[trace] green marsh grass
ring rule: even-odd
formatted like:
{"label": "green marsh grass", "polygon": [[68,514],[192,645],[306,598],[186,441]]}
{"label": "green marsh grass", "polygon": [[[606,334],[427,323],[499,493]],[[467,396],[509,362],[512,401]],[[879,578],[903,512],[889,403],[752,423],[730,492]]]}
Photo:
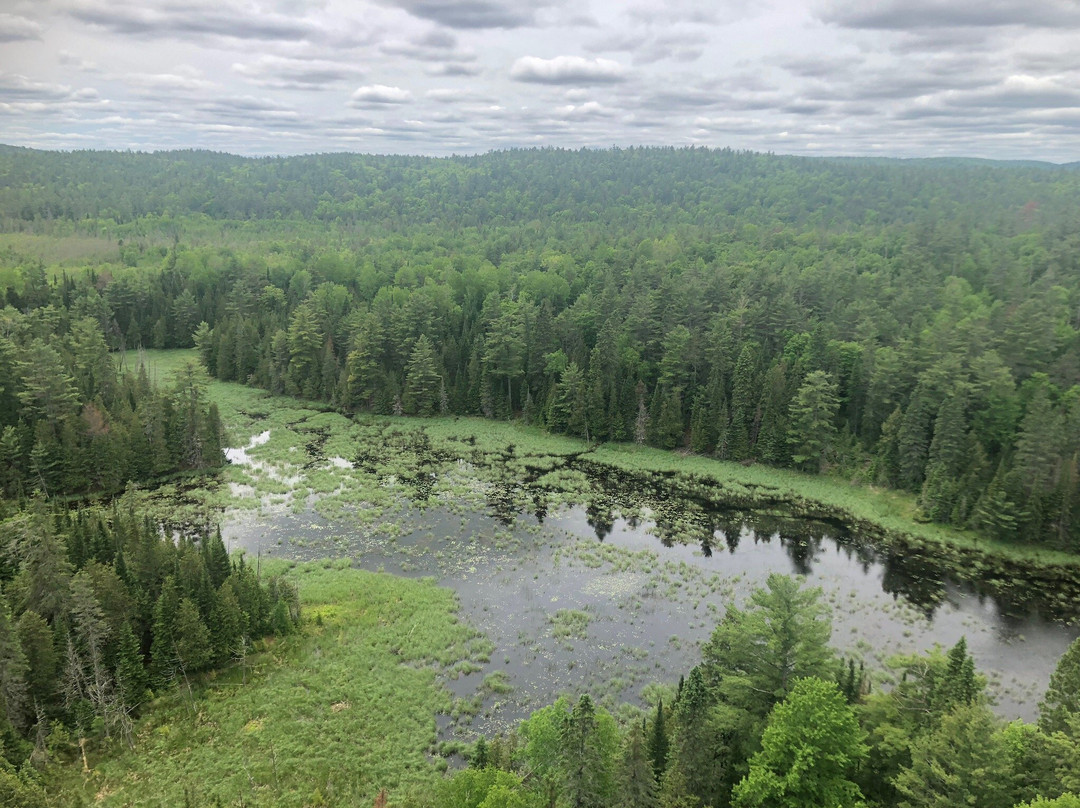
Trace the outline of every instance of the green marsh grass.
{"label": "green marsh grass", "polygon": [[[292,566],[287,575],[298,584],[304,608],[303,634],[272,643],[249,659],[246,685],[239,665],[195,685],[193,699],[176,692],[160,698],[137,727],[134,751],[112,748],[91,750],[92,771],[84,776],[73,763],[58,774],[65,791],[102,806],[212,805],[217,797],[224,805],[300,807],[309,805],[346,806],[370,804],[381,787],[389,790],[396,803],[433,782],[443,767],[430,753],[436,749],[435,714],[449,714],[455,705],[436,677],[456,665],[477,669],[473,659],[491,646],[458,618],[455,595],[427,580],[411,580],[349,568],[340,563],[322,562]],[[500,693],[498,678],[487,685]]]}

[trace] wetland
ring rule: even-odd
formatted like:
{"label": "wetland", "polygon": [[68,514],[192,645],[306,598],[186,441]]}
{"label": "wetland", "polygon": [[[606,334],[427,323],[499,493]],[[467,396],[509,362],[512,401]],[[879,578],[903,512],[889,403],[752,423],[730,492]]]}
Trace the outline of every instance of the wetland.
{"label": "wetland", "polygon": [[[490,640],[491,652],[447,667],[441,677],[453,695],[452,707],[437,719],[442,740],[465,739],[507,727],[563,693],[590,692],[613,709],[622,703],[645,704],[658,683],[671,684],[692,666],[728,603],[741,604],[773,571],[804,576],[809,585],[821,587],[833,616],[833,646],[877,671],[891,655],[950,646],[964,636],[1003,717],[1031,719],[1059,656],[1080,631],[1063,602],[1003,570],[979,580],[946,552],[935,558],[934,546],[844,526],[843,520],[798,504],[787,514],[775,503],[760,509],[746,507],[746,496],[725,504],[716,480],[623,468],[597,460],[589,446],[510,425],[466,419],[349,418],[247,388],[215,382],[211,393],[222,403],[233,444],[221,483],[214,491],[186,492],[170,507],[178,520],[192,519],[196,501],[218,512],[227,546],[252,558],[297,562],[333,558],[366,570],[433,580],[457,593],[461,617]],[[1068,568],[1042,567],[1068,581]]]}

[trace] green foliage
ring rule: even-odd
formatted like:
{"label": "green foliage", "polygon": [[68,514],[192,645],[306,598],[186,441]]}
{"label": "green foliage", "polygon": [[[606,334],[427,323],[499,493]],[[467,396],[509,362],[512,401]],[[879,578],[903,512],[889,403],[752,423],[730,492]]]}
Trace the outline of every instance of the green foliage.
{"label": "green foliage", "polygon": [[797,679],[814,676],[833,679],[837,665],[834,653],[828,645],[832,627],[826,608],[820,601],[821,588],[803,589],[797,579],[773,573],[767,578],[766,587],[754,591],[745,610],[729,605],[724,617],[703,649],[703,660],[710,677],[728,703],[761,718],[765,717],[777,703],[785,698]]}
{"label": "green foliage", "polygon": [[945,716],[935,730],[914,740],[911,747],[911,763],[900,771],[893,781],[903,808],[949,808],[959,805],[1000,806],[1004,808],[1011,804],[1007,776],[1009,770],[1007,752],[997,733],[998,723],[985,706],[976,705],[957,708]]}
{"label": "green foliage", "polygon": [[835,422],[839,407],[836,385],[825,371],[814,371],[808,375],[792,401],[789,415],[791,423],[788,440],[792,448],[792,459],[796,465],[821,471],[824,467],[832,448],[836,433]]}
{"label": "green foliage", "polygon": [[861,804],[862,796],[851,776],[867,753],[862,730],[858,726],[854,713],[835,684],[811,677],[799,680],[784,701],[776,706],[770,715],[761,740],[761,750],[751,759],[749,774],[735,786],[733,804],[737,808],[757,806],[800,808],[811,805],[844,808]]}
{"label": "green foliage", "polygon": [[1080,639],[1076,639],[1069,647],[1059,661],[1050,679],[1047,690],[1039,706],[1040,710],[1039,727],[1048,733],[1057,732],[1072,733],[1080,717]]}

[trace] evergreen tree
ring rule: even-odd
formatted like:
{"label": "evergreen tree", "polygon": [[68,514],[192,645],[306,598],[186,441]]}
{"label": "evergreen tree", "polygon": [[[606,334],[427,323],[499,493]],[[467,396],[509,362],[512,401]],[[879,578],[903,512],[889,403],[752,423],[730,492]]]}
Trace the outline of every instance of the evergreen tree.
{"label": "evergreen tree", "polygon": [[406,379],[403,400],[404,409],[408,413],[426,417],[435,414],[438,405],[442,379],[439,373],[434,348],[426,335],[421,335],[417,340],[406,369]]}
{"label": "evergreen tree", "polygon": [[732,384],[732,395],[726,456],[733,460],[740,461],[750,458],[753,446],[752,437],[756,425],[757,417],[756,407],[759,397],[756,368],[757,362],[756,348],[750,343],[746,343],[742,349],[735,367]]}
{"label": "evergreen tree", "polygon": [[788,438],[792,451],[792,461],[798,465],[819,471],[823,470],[835,439],[836,432],[835,421],[839,406],[836,385],[825,371],[814,371],[808,375],[791,403],[790,412],[791,425]]}
{"label": "evergreen tree", "polygon": [[651,753],[647,746],[643,729],[635,724],[629,728],[624,745],[618,790],[619,804],[628,808],[658,808],[658,782]]}
{"label": "evergreen tree", "polygon": [[983,705],[959,707],[945,716],[937,729],[913,741],[911,748],[911,764],[903,769],[893,781],[904,808],[953,808],[958,805],[997,806],[1009,806],[1008,756],[997,733],[998,722]]}
{"label": "evergreen tree", "polygon": [[659,698],[648,742],[648,755],[653,767],[655,782],[660,782],[668,761],[669,743],[664,718],[663,700]]}

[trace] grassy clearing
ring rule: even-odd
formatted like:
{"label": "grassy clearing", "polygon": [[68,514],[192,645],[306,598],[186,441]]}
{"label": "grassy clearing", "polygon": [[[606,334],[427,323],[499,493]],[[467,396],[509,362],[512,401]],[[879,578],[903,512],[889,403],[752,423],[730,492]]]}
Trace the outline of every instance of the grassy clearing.
{"label": "grassy clearing", "polygon": [[380,788],[387,788],[397,804],[434,781],[446,764],[430,754],[436,749],[435,715],[452,711],[451,695],[436,681],[437,672],[474,659],[487,647],[482,637],[458,620],[454,594],[431,583],[365,572],[325,562],[293,566],[288,575],[298,583],[306,612],[304,635],[270,646],[250,660],[247,685],[238,666],[199,685],[193,700],[177,693],[161,699],[139,727],[135,751],[97,750],[91,755],[92,772],[83,776],[74,764],[56,774],[65,794],[106,806],[156,806],[234,804],[288,808],[313,805],[344,806],[370,804]]}

